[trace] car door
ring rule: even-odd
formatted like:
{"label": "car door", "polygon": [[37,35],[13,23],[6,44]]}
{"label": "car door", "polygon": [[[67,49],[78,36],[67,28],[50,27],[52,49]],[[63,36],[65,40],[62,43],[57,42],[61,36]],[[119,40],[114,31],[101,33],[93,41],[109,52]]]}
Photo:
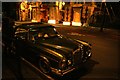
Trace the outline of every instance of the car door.
{"label": "car door", "polygon": [[27,51],[26,52],[26,47],[28,43],[27,44],[28,32],[26,29],[22,28],[17,28],[15,33],[15,37],[14,44],[15,42],[17,52],[16,52],[19,56],[24,57],[26,55]]}
{"label": "car door", "polygon": [[[29,31],[28,34],[27,42],[24,42],[27,44],[25,50],[26,48],[27,53],[26,51],[27,55],[26,55],[29,60],[30,61],[33,63],[35,63],[39,56],[40,52],[39,53],[39,48],[35,43],[35,35],[33,34],[34,33]],[[30,58],[28,58],[28,57],[29,57]]]}

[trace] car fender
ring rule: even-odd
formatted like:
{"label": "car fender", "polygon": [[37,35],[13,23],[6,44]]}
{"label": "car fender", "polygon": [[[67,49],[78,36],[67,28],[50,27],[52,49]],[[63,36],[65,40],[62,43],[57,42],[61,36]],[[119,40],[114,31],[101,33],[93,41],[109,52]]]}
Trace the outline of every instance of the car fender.
{"label": "car fender", "polygon": [[90,43],[83,41],[74,39],[76,40],[74,41],[76,41],[86,46],[89,46],[91,49],[92,45]]}
{"label": "car fender", "polygon": [[45,60],[50,66],[50,63],[48,59],[44,56],[40,56],[39,58]]}

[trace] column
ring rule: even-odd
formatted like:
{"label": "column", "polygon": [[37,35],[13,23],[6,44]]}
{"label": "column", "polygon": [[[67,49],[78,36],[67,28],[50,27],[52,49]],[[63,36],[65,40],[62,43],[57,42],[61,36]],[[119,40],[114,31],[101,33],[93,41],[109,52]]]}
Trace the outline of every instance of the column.
{"label": "column", "polygon": [[81,19],[80,21],[81,17],[81,13],[80,15],[81,11],[81,8],[77,7],[78,8],[73,8],[73,20],[72,25],[75,26],[81,26]]}

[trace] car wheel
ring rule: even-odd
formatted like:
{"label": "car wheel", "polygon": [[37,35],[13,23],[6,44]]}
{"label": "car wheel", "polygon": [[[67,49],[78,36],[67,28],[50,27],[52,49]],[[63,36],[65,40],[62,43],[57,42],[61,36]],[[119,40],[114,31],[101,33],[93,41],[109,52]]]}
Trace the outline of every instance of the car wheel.
{"label": "car wheel", "polygon": [[40,59],[39,62],[39,67],[42,72],[46,74],[50,73],[50,68],[49,64],[46,60],[42,59]]}

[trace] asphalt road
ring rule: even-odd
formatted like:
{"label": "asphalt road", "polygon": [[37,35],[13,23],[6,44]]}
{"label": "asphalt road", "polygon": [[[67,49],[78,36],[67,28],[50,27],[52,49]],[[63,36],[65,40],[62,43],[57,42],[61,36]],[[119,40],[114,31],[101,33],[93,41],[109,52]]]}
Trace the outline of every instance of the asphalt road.
{"label": "asphalt road", "polygon": [[[75,39],[84,40],[92,44],[92,54],[93,52],[91,60],[94,62],[94,65],[91,71],[87,74],[81,77],[83,78],[102,79],[106,79],[104,80],[109,79],[109,80],[113,79],[117,79],[119,78],[120,80],[120,72],[119,74],[120,70],[120,62],[119,64],[120,58],[120,53],[119,55],[120,51],[119,49],[120,45],[119,43],[120,39],[120,36],[119,31],[115,30],[108,29],[104,29],[104,31],[102,32],[98,31],[101,29],[95,28],[86,28],[72,27],[72,29],[69,27],[66,28],[64,27],[60,28],[57,30],[61,33],[60,34],[66,35],[68,37]],[[91,66],[86,66],[89,67]]]}
{"label": "asphalt road", "polygon": [[71,73],[66,75],[62,77],[57,76],[52,74],[50,76],[46,76],[46,75],[41,73],[40,71],[30,64],[28,63],[26,63],[26,61],[22,59],[18,59],[17,57],[13,56],[7,56],[7,58],[4,54],[2,58],[3,59],[2,68],[3,71],[2,74],[3,79],[14,79],[12,80],[20,79],[20,80],[24,78],[24,80],[61,80],[119,80],[120,78],[120,69],[119,58],[120,60],[119,47],[120,47],[119,44],[120,36],[118,31],[114,30],[106,30],[105,28],[104,32],[99,32],[99,29],[93,28],[89,28],[71,27],[58,27],[57,30],[60,34],[64,35],[69,38],[75,39],[84,40],[91,43],[92,45],[92,56],[90,60],[77,70],[72,72]]}

